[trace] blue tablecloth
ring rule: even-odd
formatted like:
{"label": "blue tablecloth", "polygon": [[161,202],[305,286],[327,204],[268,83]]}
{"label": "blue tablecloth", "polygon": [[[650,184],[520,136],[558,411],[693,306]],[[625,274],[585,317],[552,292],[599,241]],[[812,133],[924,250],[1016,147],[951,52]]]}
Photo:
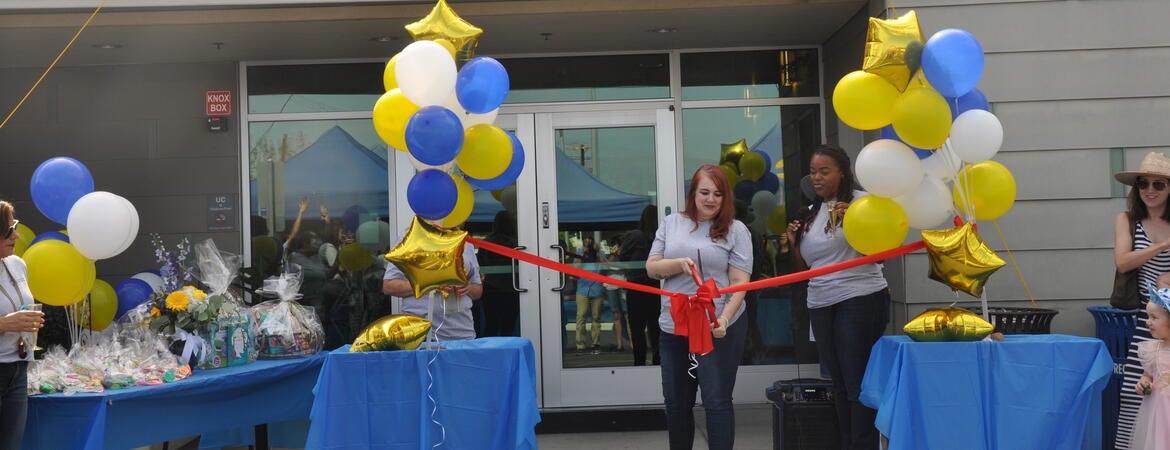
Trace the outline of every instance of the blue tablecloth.
{"label": "blue tablecloth", "polygon": [[312,390],[325,356],[321,353],[313,357],[283,360],[259,361],[241,366],[211,370],[196,370],[189,378],[165,385],[136,387],[99,393],[85,393],[68,396],[57,394],[30,397],[28,421],[22,449],[122,449],[136,447],[183,437],[235,429],[266,423],[307,417],[313,401]]}
{"label": "blue tablecloth", "polygon": [[483,338],[470,341],[440,342],[444,349],[410,351],[350,353],[347,345],[328,354],[316,386],[307,449],[395,449],[430,450],[434,444],[442,442],[445,449],[536,449],[535,426],[540,420],[536,398],[534,350],[530,341],[523,338]]}
{"label": "blue tablecloth", "polygon": [[1005,341],[918,343],[905,336],[884,336],[873,348],[862,385],[861,402],[878,410],[876,427],[889,438],[889,449],[971,450],[986,449],[1100,449],[1100,393],[1113,370],[1113,362],[1103,343],[1099,339],[1059,335],[1007,335]]}

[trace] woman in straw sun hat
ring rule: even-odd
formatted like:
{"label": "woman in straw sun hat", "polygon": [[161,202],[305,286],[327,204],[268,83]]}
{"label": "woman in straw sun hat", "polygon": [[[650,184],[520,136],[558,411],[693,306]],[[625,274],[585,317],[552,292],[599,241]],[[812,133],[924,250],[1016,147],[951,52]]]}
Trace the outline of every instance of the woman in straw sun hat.
{"label": "woman in straw sun hat", "polygon": [[1142,374],[1142,366],[1137,355],[1137,343],[1152,339],[1147,326],[1144,308],[1150,297],[1146,287],[1160,275],[1170,271],[1170,210],[1167,206],[1167,201],[1170,196],[1170,158],[1161,153],[1151,152],[1142,159],[1137,171],[1125,171],[1115,174],[1115,178],[1121,183],[1132,186],[1128,196],[1127,210],[1117,215],[1114,228],[1115,242],[1114,252],[1117,269],[1122,273],[1138,269],[1139,289],[1143,312],[1139,313],[1133,340],[1129,348],[1125,366],[1115,447],[1128,450],[1135,420],[1142,400],[1136,393],[1134,387]]}

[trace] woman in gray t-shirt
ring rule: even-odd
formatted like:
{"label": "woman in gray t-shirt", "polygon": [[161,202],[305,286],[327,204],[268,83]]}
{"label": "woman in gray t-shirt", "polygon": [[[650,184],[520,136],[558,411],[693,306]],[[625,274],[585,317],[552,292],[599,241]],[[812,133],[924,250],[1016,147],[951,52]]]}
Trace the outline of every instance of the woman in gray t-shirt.
{"label": "woman in gray t-shirt", "polygon": [[[839,421],[841,448],[878,448],[878,435],[874,425],[876,411],[859,402],[860,387],[872,346],[883,334],[890,317],[890,297],[886,281],[879,264],[871,263],[813,278],[809,280],[807,300],[811,324],[821,362],[831,373],[833,396],[838,417],[849,419]],[[841,148],[822,144],[814,149],[810,164],[810,176],[817,198],[806,217],[790,224],[787,234],[797,266],[802,270],[826,266],[863,256],[847,243],[841,224],[850,202],[867,193],[854,189],[855,183],[849,158]]]}
{"label": "woman in gray t-shirt", "polygon": [[[732,393],[748,327],[740,318],[744,310],[744,291],[713,299],[717,315],[712,326],[714,349],[705,355],[693,355],[699,366],[693,373],[687,373],[691,365],[687,336],[675,335],[675,324],[670,314],[670,297],[662,297],[659,324],[662,331],[660,338],[661,372],[670,448],[691,450],[694,438],[694,408],[697,388],[701,387],[710,449],[732,449],[734,442],[734,412],[732,406]],[[734,219],[734,206],[729,183],[723,171],[715,165],[704,165],[694,174],[686,198],[685,211],[667,217],[657,231],[646,264],[648,276],[662,280],[662,289],[672,292],[692,294],[698,290],[690,271],[701,260],[700,274],[705,278],[711,278],[721,287],[749,282],[753,260],[750,233],[744,224]]]}

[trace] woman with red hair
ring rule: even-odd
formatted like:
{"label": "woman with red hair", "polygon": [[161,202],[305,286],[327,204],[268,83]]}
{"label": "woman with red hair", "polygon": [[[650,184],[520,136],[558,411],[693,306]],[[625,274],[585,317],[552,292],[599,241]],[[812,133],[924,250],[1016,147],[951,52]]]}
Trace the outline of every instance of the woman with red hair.
{"label": "woman with red hair", "polygon": [[[735,428],[732,395],[739,363],[742,356],[748,325],[740,319],[744,312],[744,291],[713,299],[717,319],[711,324],[715,349],[703,355],[688,354],[688,337],[675,335],[675,324],[670,313],[670,297],[662,296],[659,320],[662,383],[670,446],[672,450],[692,449],[695,428],[693,411],[697,389],[701,387],[707,425],[709,449],[733,449]],[[697,268],[704,279],[714,279],[719,287],[749,282],[753,259],[752,244],[748,227],[734,219],[735,210],[731,188],[724,172],[715,165],[703,165],[693,174],[683,212],[668,216],[657,230],[646,264],[648,276],[661,280],[662,290],[692,294],[698,288],[691,274],[698,261],[702,263]],[[693,360],[698,367],[691,371]]]}

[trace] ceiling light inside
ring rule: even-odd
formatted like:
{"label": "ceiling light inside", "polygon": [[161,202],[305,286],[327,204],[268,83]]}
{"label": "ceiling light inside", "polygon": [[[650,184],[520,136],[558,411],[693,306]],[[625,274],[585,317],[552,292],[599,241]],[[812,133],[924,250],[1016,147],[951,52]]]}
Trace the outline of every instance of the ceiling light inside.
{"label": "ceiling light inside", "polygon": [[92,47],[100,49],[118,49],[124,47],[120,44],[108,43],[101,43],[97,44],[94,44]]}
{"label": "ceiling light inside", "polygon": [[372,41],[383,43],[387,43],[397,41],[401,38],[394,36],[378,36],[370,39]]}
{"label": "ceiling light inside", "polygon": [[663,34],[668,33],[673,33],[678,31],[678,28],[670,27],[662,27],[648,30],[648,32],[655,33]]}

